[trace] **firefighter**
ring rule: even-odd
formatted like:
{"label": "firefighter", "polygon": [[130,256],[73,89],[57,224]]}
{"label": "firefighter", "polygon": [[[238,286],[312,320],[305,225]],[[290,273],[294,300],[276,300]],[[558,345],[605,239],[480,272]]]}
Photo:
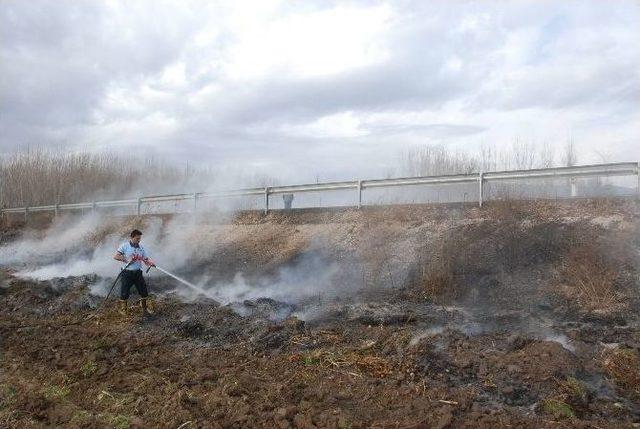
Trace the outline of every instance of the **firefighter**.
{"label": "firefighter", "polygon": [[154,313],[154,307],[153,302],[149,298],[147,286],[142,271],[142,263],[149,267],[155,267],[155,263],[149,258],[145,249],[140,243],[143,233],[135,228],[130,234],[129,240],[121,244],[118,248],[113,258],[126,264],[125,265],[121,274],[121,283],[119,307],[122,315],[128,315],[129,311],[128,302],[131,286],[135,286],[140,298],[139,303],[144,316]]}

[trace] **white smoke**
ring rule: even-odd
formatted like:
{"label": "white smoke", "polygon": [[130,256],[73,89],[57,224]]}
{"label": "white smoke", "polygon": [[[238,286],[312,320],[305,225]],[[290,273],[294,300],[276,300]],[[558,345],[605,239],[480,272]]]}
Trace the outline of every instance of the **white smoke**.
{"label": "white smoke", "polygon": [[262,277],[252,281],[247,280],[243,272],[238,272],[231,282],[218,282],[212,284],[210,279],[204,279],[200,281],[200,287],[207,291],[207,296],[223,304],[227,304],[266,297],[279,301],[290,303],[299,303],[312,298],[330,298],[350,292],[342,287],[335,277],[342,273],[341,266],[335,262],[329,262],[315,252],[311,251],[304,254],[295,264],[282,267],[275,276]]}
{"label": "white smoke", "polygon": [[42,264],[58,259],[62,256],[80,252],[87,237],[97,229],[100,222],[100,217],[92,213],[82,217],[61,217],[56,219],[48,230],[42,231],[27,230],[21,239],[4,245],[0,247],[0,263],[5,266],[17,264]]}
{"label": "white smoke", "polygon": [[[20,277],[41,280],[55,278],[96,274],[101,277],[111,277],[117,275],[121,263],[112,259],[119,245],[128,239],[128,234],[111,219],[103,218],[95,215],[86,218],[82,217],[74,222],[64,222],[65,229],[58,224],[48,230],[40,240],[32,238],[11,243],[2,248],[2,252],[13,257],[3,258],[3,263],[7,265],[19,263],[25,266],[15,274]],[[170,229],[161,236],[162,222],[159,218],[149,218],[145,223],[143,230],[143,246],[150,251],[152,257],[165,261],[168,266],[182,266],[189,257],[182,234]],[[110,231],[97,244],[88,241],[98,228],[105,228]],[[125,230],[130,231],[132,227]]]}
{"label": "white smoke", "polygon": [[[146,217],[142,221],[124,218],[109,217],[92,214],[82,217],[69,217],[58,221],[45,231],[28,233],[27,237],[5,245],[0,250],[3,257],[0,264],[19,268],[15,275],[19,277],[37,280],[44,280],[96,274],[99,282],[90,286],[91,294],[105,295],[112,279],[117,275],[122,264],[113,259],[118,245],[128,239],[128,234],[134,227],[143,230],[142,244],[159,266],[169,271],[178,273],[189,281],[194,281],[203,292],[190,289],[176,281],[174,290],[185,300],[193,301],[203,294],[224,304],[266,297],[290,303],[296,303],[319,296],[329,297],[347,293],[335,278],[344,272],[344,264],[338,264],[322,254],[322,245],[315,242],[291,263],[268,275],[247,277],[240,269],[230,281],[223,281],[218,273],[195,272],[196,267],[201,267],[214,258],[219,245],[216,238],[231,231],[228,225],[211,225],[198,216],[178,216],[168,220],[157,217]],[[152,270],[150,276],[155,279],[164,276],[158,270]],[[234,236],[226,236],[224,243],[233,243]],[[167,279],[162,283],[171,284],[175,280]]]}

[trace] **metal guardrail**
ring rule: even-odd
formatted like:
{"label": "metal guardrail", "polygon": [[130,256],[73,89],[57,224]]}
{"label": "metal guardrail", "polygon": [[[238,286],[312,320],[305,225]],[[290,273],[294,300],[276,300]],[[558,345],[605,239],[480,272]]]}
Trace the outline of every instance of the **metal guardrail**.
{"label": "metal guardrail", "polygon": [[266,187],[262,188],[251,188],[218,192],[207,192],[183,194],[148,196],[131,199],[61,204],[31,207],[8,208],[0,210],[2,214],[21,213],[27,214],[31,212],[54,211],[56,215],[63,210],[77,210],[119,207],[136,207],[137,214],[141,214],[141,206],[146,203],[192,200],[194,212],[198,201],[204,199],[215,199],[244,196],[264,196],[264,209],[266,213],[269,209],[269,196],[277,194],[357,189],[358,201],[357,207],[362,207],[362,192],[367,189],[404,186],[477,183],[479,192],[478,204],[481,208],[484,198],[484,183],[528,179],[579,178],[589,177],[638,176],[637,192],[640,197],[640,162],[626,162],[565,167],[472,173],[468,174],[363,180]]}

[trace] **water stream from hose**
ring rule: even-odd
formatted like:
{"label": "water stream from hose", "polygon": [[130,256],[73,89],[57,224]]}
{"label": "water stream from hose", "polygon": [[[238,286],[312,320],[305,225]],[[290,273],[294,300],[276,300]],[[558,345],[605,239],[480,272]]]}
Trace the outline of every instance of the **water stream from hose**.
{"label": "water stream from hose", "polygon": [[176,275],[160,267],[156,266],[155,267],[156,269],[160,271],[174,279],[194,290],[206,296],[210,295],[203,289],[195,285]]}

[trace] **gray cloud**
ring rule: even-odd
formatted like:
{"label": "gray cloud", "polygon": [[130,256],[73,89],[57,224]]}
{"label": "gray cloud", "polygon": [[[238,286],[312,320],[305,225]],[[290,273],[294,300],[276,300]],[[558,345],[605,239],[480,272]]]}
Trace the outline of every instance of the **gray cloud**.
{"label": "gray cloud", "polygon": [[635,1],[545,2],[383,2],[376,1],[290,4],[285,3],[191,2],[6,1],[0,2],[0,153],[29,144],[56,145],[62,143],[98,150],[130,150],[131,146],[176,160],[213,163],[228,166],[246,162],[283,172],[294,179],[308,180],[311,173],[324,172],[328,176],[375,175],[390,168],[397,153],[412,144],[449,144],[471,149],[488,141],[507,144],[517,137],[561,144],[570,136],[585,153],[606,141],[614,144],[613,157],[640,158],[640,150],[632,144],[639,130],[640,52],[635,47],[640,6]]}

